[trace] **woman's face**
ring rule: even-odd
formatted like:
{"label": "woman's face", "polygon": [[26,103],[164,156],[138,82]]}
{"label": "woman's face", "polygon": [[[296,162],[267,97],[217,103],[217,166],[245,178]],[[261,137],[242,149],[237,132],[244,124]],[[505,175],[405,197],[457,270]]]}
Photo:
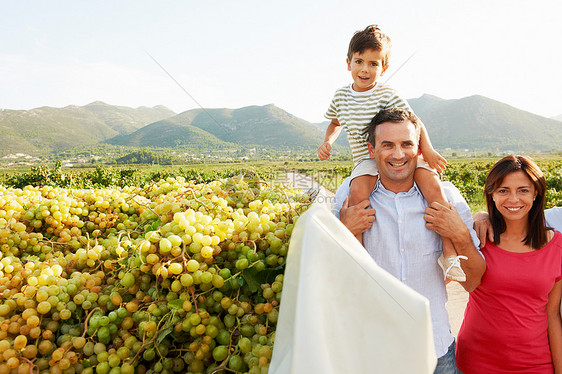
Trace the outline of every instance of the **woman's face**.
{"label": "woman's face", "polygon": [[496,207],[505,220],[516,220],[526,218],[532,206],[537,193],[532,182],[523,171],[517,171],[508,174],[492,194],[493,199]]}

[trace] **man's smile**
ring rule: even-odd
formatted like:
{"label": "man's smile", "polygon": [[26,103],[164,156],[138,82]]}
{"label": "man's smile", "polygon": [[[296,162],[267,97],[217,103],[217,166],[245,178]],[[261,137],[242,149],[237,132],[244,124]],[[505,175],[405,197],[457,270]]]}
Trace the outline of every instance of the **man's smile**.
{"label": "man's smile", "polygon": [[390,161],[388,162],[390,166],[395,167],[401,167],[407,164],[408,161],[406,160],[407,161],[395,162],[390,162]]}

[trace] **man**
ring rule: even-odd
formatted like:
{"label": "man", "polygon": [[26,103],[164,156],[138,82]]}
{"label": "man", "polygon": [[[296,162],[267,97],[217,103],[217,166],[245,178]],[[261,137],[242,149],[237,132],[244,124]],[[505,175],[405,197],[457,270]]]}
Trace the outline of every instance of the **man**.
{"label": "man", "polygon": [[558,231],[562,232],[562,207],[555,207],[545,210],[545,212],[546,222],[547,226],[551,227]]}
{"label": "man", "polygon": [[[414,182],[414,171],[418,160],[420,128],[417,117],[410,111],[398,108],[382,110],[373,119],[369,128],[369,155],[376,160],[379,168],[379,179],[368,201],[349,208],[346,200],[340,212],[340,219],[354,234],[363,231],[364,246],[375,262],[403,282],[429,299],[436,353],[439,358],[435,373],[456,373],[455,344],[451,332],[445,305],[447,298],[443,274],[436,261],[441,253],[441,243],[439,235],[450,238],[458,254],[468,258],[462,264],[467,280],[461,284],[469,292],[477,287],[485,270],[485,263],[475,246],[477,239],[472,227],[472,220],[468,206],[458,191],[450,184],[444,183],[445,196],[452,203],[448,208],[435,202],[429,207]],[[336,197],[336,206],[341,205],[341,196],[347,193],[339,191]],[[366,209],[369,205],[374,208]]]}

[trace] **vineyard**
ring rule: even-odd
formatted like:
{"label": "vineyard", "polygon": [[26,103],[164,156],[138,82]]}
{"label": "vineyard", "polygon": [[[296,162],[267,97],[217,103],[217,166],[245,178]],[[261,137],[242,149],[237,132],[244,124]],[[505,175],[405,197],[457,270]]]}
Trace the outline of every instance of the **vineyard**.
{"label": "vineyard", "polygon": [[[250,172],[242,167],[164,168],[149,170],[98,167],[90,170],[63,170],[58,163],[53,167],[38,166],[28,171],[4,173],[0,186],[0,373],[246,373],[268,373],[282,293],[285,261],[294,224],[311,203],[309,195],[279,184],[288,165],[259,166]],[[483,209],[481,193],[486,174],[494,161],[450,163],[443,177],[456,185],[474,209]],[[348,164],[312,164],[289,169],[312,177],[329,189],[335,190],[352,169]],[[562,161],[538,161],[548,183],[547,205],[562,206]]]}

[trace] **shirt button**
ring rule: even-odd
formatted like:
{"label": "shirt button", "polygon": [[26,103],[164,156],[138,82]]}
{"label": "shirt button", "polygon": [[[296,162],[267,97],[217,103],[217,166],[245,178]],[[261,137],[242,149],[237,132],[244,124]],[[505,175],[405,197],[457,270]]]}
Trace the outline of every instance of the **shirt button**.
{"label": "shirt button", "polygon": [[402,222],[402,221],[400,218],[398,221],[398,224],[401,224]]}
{"label": "shirt button", "polygon": [[406,251],[402,248],[401,250],[400,248],[400,252],[404,253],[402,252]]}
{"label": "shirt button", "polygon": [[402,280],[403,281],[405,281],[407,279],[403,277]]}

